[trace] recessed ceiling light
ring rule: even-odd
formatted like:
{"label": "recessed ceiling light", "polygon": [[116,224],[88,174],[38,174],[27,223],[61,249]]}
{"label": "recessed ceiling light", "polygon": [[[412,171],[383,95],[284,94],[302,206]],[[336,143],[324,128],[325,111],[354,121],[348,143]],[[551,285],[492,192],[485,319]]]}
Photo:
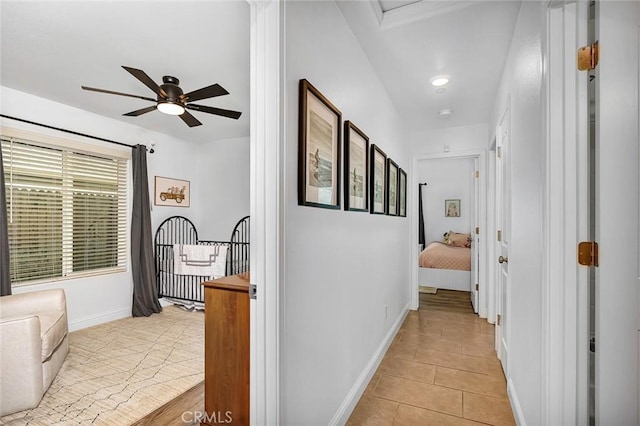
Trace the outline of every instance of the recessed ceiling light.
{"label": "recessed ceiling light", "polygon": [[446,85],[450,80],[449,76],[443,75],[439,75],[434,77],[429,80],[432,85],[436,87],[440,87]]}
{"label": "recessed ceiling light", "polygon": [[442,117],[448,117],[452,115],[453,111],[450,109],[443,109],[439,111],[439,115]]}

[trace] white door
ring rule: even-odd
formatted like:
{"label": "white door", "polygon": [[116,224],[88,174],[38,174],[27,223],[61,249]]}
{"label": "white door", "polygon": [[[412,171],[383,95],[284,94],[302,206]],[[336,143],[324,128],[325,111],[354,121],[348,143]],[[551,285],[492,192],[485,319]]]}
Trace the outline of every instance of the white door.
{"label": "white door", "polygon": [[595,425],[636,425],[640,423],[639,406],[639,342],[638,269],[640,261],[639,250],[639,181],[638,120],[639,72],[638,68],[640,5],[639,1],[598,1],[596,5],[596,34],[600,48],[600,60],[596,70],[596,153],[596,240],[599,244],[599,265],[596,269],[595,297],[596,301],[595,336]]}
{"label": "white door", "polygon": [[472,247],[471,283],[471,300],[475,314],[478,313],[479,293],[479,284],[480,280],[479,269],[479,236],[477,232],[480,223],[479,218],[479,158],[474,158],[474,173],[472,177],[474,190],[474,202],[472,226],[471,232],[472,238]]}
{"label": "white door", "polygon": [[509,296],[509,278],[508,263],[511,221],[510,170],[509,166],[510,150],[510,112],[508,106],[497,127],[496,156],[496,202],[497,238],[496,253],[499,259],[495,259],[499,264],[497,271],[497,299],[496,343],[498,356],[501,361],[504,372],[507,377],[509,340],[510,301]]}

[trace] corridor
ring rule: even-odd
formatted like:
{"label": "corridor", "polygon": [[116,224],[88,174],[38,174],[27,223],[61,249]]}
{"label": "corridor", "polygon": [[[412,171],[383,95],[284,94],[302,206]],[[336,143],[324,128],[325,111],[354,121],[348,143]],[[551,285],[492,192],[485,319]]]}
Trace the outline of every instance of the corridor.
{"label": "corridor", "polygon": [[506,392],[506,382],[494,349],[494,326],[474,314],[469,299],[469,293],[439,289],[436,294],[420,293],[420,309],[409,313],[402,326],[349,420],[347,425],[515,425],[514,419]]}

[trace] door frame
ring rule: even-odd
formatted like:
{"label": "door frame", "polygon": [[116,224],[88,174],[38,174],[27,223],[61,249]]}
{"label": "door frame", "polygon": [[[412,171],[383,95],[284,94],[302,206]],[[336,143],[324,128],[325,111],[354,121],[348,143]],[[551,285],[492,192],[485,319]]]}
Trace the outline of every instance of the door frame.
{"label": "door frame", "polygon": [[487,230],[486,234],[487,236],[486,246],[487,250],[487,270],[486,275],[488,284],[487,287],[487,321],[492,324],[495,324],[497,316],[497,288],[496,284],[497,280],[497,266],[493,259],[497,259],[496,250],[496,234],[497,230],[496,211],[496,187],[497,183],[496,176],[496,146],[497,142],[495,132],[491,138],[491,142],[487,157],[487,216],[486,220]]}
{"label": "door frame", "polygon": [[576,54],[578,46],[586,45],[589,14],[588,2],[551,1],[547,6],[546,25],[542,46],[543,61],[546,65],[543,75],[543,117],[546,134],[544,149],[543,230],[543,245],[546,249],[543,257],[542,310],[542,424],[588,424],[588,284],[588,268],[578,266],[576,255],[578,241],[589,240],[589,163],[588,130],[589,126],[588,103],[588,73],[576,70]]}
{"label": "door frame", "polygon": [[480,229],[479,237],[481,242],[479,249],[480,260],[479,285],[479,304],[478,315],[483,318],[487,317],[487,292],[485,288],[487,284],[487,256],[486,219],[487,213],[486,192],[486,160],[487,154],[486,150],[474,150],[457,152],[421,154],[413,156],[411,174],[411,180],[412,214],[410,242],[410,254],[409,265],[411,273],[411,295],[410,308],[416,311],[419,307],[419,293],[418,274],[419,268],[417,260],[419,256],[418,241],[418,222],[417,218],[418,200],[418,170],[420,162],[429,160],[448,159],[478,158],[479,184],[480,199],[478,204],[480,221],[478,225]]}
{"label": "door frame", "polygon": [[247,0],[250,6],[250,197],[251,233],[250,237],[251,281],[256,287],[257,298],[250,302],[250,425],[281,425],[281,362],[280,355],[281,335],[280,286],[284,279],[283,272],[284,247],[283,222],[284,143],[285,92],[284,1]]}

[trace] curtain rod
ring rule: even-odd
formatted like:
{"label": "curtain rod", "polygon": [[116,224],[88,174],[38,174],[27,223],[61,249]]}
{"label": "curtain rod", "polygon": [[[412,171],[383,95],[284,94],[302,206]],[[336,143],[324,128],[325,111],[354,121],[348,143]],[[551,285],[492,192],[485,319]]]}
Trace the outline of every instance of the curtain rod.
{"label": "curtain rod", "polygon": [[119,142],[99,137],[81,133],[66,129],[56,127],[23,119],[10,116],[4,114],[0,114],[0,117],[22,122],[34,125],[51,129],[68,133],[89,138],[122,146],[133,148],[134,146]]}

